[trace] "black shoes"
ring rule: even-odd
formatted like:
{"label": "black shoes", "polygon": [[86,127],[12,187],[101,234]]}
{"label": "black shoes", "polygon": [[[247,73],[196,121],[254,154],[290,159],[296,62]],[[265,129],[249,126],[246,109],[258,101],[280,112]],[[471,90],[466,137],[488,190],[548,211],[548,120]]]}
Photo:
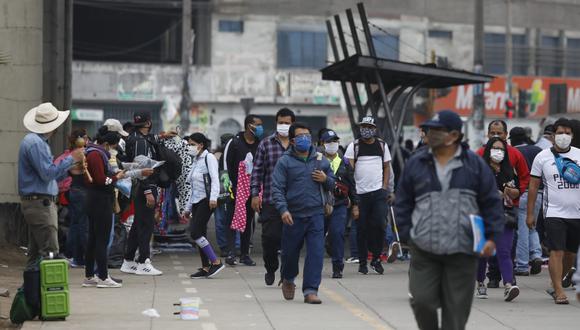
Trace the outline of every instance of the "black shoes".
{"label": "black shoes", "polygon": [[256,263],[251,259],[249,255],[245,255],[245,256],[240,257],[240,261],[239,262],[244,265],[249,266],[256,266]]}
{"label": "black shoes", "polygon": [[541,258],[537,258],[531,261],[531,268],[530,273],[531,275],[535,275],[539,274],[542,270],[543,261]]}
{"label": "black shoes", "polygon": [[368,273],[368,268],[366,264],[360,264],[359,266],[358,273],[365,275],[369,274]]}
{"label": "black shoes", "polygon": [[343,264],[333,264],[332,267],[333,267],[333,271],[332,278],[337,279],[343,278],[343,274],[342,273],[344,266]]}
{"label": "black shoes", "polygon": [[275,272],[268,272],[266,273],[265,274],[265,284],[268,286],[272,286],[275,280]]}
{"label": "black shoes", "polygon": [[235,256],[230,254],[230,255],[227,256],[225,260],[225,263],[230,266],[233,266],[237,265],[236,257]]}
{"label": "black shoes", "polygon": [[499,288],[499,280],[496,280],[490,279],[487,285],[487,288]]}
{"label": "black shoes", "polygon": [[197,272],[190,275],[190,278],[195,279],[206,278],[208,274],[208,272],[201,268],[199,268]]}
{"label": "black shoes", "polygon": [[216,275],[222,270],[226,267],[225,266],[224,264],[220,262],[219,264],[211,264],[208,271],[207,272],[207,278],[211,278]]}
{"label": "black shoes", "polygon": [[371,262],[371,267],[376,273],[381,275],[384,273],[384,269],[379,258]]}

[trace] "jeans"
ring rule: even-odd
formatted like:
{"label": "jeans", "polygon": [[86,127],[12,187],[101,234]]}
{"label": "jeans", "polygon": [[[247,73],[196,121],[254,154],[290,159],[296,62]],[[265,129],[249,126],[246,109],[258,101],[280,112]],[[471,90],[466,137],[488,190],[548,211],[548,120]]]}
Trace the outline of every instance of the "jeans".
{"label": "jeans", "polygon": [[[511,253],[514,235],[514,229],[509,228],[505,228],[503,233],[496,239],[496,251],[498,264],[504,283],[514,284],[513,268],[513,265]],[[485,274],[487,262],[487,258],[480,258],[477,277],[477,282],[483,282],[485,278]]]}
{"label": "jeans", "polygon": [[84,257],[87,239],[87,231],[88,229],[87,224],[88,220],[85,205],[86,195],[87,193],[85,189],[81,187],[71,187],[69,194],[69,207],[70,222],[69,231],[67,239],[67,249],[68,255],[72,257],[75,264],[80,265],[84,265],[85,262]]}
{"label": "jeans", "polygon": [[357,237],[359,257],[359,265],[367,265],[367,255],[370,250],[373,256],[373,260],[379,259],[383,248],[386,226],[387,204],[386,200],[387,194],[386,190],[381,189],[376,191],[359,195],[359,217],[357,225]]}
{"label": "jeans", "polygon": [[357,233],[357,220],[351,218],[351,224],[349,237],[350,247],[350,256],[354,258],[358,258],[358,254]]}
{"label": "jeans", "polygon": [[[529,229],[526,224],[527,208],[528,194],[526,191],[520,198],[517,238],[516,255],[516,263],[515,267],[516,271],[528,271],[529,264],[530,260],[542,257],[542,248],[541,250],[539,235],[536,229]],[[542,201],[542,194],[539,194],[534,207],[534,216],[537,217],[539,213]]]}
{"label": "jeans", "polygon": [[282,278],[293,283],[299,272],[299,261],[301,248],[306,242],[306,255],[303,272],[303,281],[302,288],[304,296],[311,294],[317,294],[319,286],[321,282],[321,275],[323,266],[324,250],[324,216],[321,214],[303,218],[293,217],[293,225],[283,225],[281,245],[282,249],[281,257],[283,266],[281,271]]}
{"label": "jeans", "polygon": [[[228,208],[233,208],[234,204],[228,201],[226,202],[218,202],[218,206],[215,210],[214,215],[215,220],[216,240],[220,250],[224,251],[228,251],[228,233],[227,214]],[[240,236],[238,232],[236,232],[235,242],[235,246],[238,250],[240,246]]]}
{"label": "jeans", "polygon": [[347,210],[346,205],[335,206],[329,221],[328,230],[328,236],[330,240],[332,263],[335,265],[344,265],[344,233],[346,228],[347,214]]}
{"label": "jeans", "polygon": [[[463,330],[468,320],[472,304],[477,265],[477,256],[463,254],[437,255],[421,250],[411,244],[411,259],[409,273],[409,289],[412,296],[411,304],[419,330],[436,330],[440,329],[451,330]],[[439,329],[438,308],[441,308],[441,327]]]}
{"label": "jeans", "polygon": [[385,231],[385,241],[388,247],[396,240],[396,236],[395,236],[393,228],[391,224],[388,224]]}

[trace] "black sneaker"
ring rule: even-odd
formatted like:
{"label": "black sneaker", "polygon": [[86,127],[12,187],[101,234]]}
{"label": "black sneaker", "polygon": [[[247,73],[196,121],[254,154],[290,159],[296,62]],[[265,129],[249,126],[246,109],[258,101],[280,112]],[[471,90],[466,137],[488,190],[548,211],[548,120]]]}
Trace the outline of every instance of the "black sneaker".
{"label": "black sneaker", "polygon": [[376,260],[371,262],[371,268],[377,273],[381,275],[384,273],[384,269],[381,263],[380,259],[378,259]]}
{"label": "black sneaker", "polygon": [[197,272],[190,275],[190,278],[194,279],[207,278],[208,274],[208,272],[201,268],[199,268]]}
{"label": "black sneaker", "polygon": [[226,267],[225,266],[224,264],[220,262],[220,263],[216,265],[214,264],[210,265],[209,269],[207,273],[207,278],[211,278],[216,275],[222,270]]}
{"label": "black sneaker", "polygon": [[358,273],[366,275],[367,273],[368,275],[368,268],[366,264],[363,264],[359,265]]}
{"label": "black sneaker", "polygon": [[272,286],[275,280],[275,272],[266,272],[265,275],[265,284],[268,286]]}
{"label": "black sneaker", "polygon": [[518,296],[520,292],[519,287],[518,287],[514,285],[513,286],[507,287],[504,292],[504,301],[509,302],[513,300]]}
{"label": "black sneaker", "polygon": [[256,263],[250,258],[251,257],[247,255],[240,257],[240,263],[243,264],[247,266],[256,266]]}
{"label": "black sneaker", "polygon": [[562,281],[562,287],[564,288],[568,288],[573,285],[573,283],[572,278],[576,270],[573,266],[567,273],[564,277]]}
{"label": "black sneaker", "polygon": [[528,271],[516,271],[515,270],[514,275],[519,276],[529,276],[530,274],[530,272]]}
{"label": "black sneaker", "polygon": [[344,265],[337,264],[333,264],[333,271],[332,278],[337,279],[343,278],[342,270],[343,270]]}
{"label": "black sneaker", "polygon": [[536,275],[540,273],[541,273],[542,269],[543,261],[541,258],[537,258],[531,261],[531,267],[530,274],[532,275]]}
{"label": "black sneaker", "polygon": [[236,257],[233,255],[228,255],[225,260],[225,263],[230,266],[234,266],[237,265]]}
{"label": "black sneaker", "polygon": [[497,280],[492,280],[490,279],[487,285],[487,288],[499,288],[499,281]]}

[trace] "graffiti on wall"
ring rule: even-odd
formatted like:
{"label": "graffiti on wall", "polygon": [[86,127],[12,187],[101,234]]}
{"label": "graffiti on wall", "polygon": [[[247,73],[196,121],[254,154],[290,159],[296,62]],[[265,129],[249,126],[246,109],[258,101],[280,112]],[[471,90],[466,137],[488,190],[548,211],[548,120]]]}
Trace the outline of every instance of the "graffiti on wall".
{"label": "graffiti on wall", "polygon": [[293,102],[326,105],[338,105],[341,101],[341,94],[340,85],[335,82],[325,81],[321,80],[320,73],[300,72],[279,72],[275,75],[276,85],[276,95],[287,98]]}
{"label": "graffiti on wall", "polygon": [[164,130],[180,131],[181,133],[186,134],[197,132],[207,133],[208,127],[210,123],[210,111],[207,105],[203,104],[192,104],[189,113],[190,124],[189,128],[184,129],[180,127],[180,121],[181,117],[179,113],[179,106],[180,98],[174,98],[166,97],[161,111],[161,116]]}
{"label": "graffiti on wall", "polygon": [[124,72],[117,74],[117,98],[120,100],[151,100],[155,99],[155,77],[151,74],[138,74],[130,72]]}

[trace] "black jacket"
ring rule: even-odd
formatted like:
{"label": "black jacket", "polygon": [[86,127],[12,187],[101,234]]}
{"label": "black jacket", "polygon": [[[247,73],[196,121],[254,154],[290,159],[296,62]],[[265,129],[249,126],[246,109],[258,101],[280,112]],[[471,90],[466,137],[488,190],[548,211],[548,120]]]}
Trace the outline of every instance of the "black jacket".
{"label": "black jacket", "polygon": [[348,199],[350,199],[352,204],[358,204],[358,198],[356,192],[354,177],[354,171],[348,163],[347,159],[343,157],[336,173],[335,174],[335,185],[337,186],[343,183],[348,189],[348,197],[336,193],[338,188],[335,188],[335,201],[334,206],[342,205],[348,205]]}
{"label": "black jacket", "polygon": [[238,171],[239,163],[245,160],[248,153],[251,153],[254,158],[260,141],[256,140],[253,144],[248,144],[244,138],[244,132],[239,132],[231,141],[228,146],[225,160],[226,160],[228,174],[232,185],[232,190],[235,196],[237,189],[238,175]]}

